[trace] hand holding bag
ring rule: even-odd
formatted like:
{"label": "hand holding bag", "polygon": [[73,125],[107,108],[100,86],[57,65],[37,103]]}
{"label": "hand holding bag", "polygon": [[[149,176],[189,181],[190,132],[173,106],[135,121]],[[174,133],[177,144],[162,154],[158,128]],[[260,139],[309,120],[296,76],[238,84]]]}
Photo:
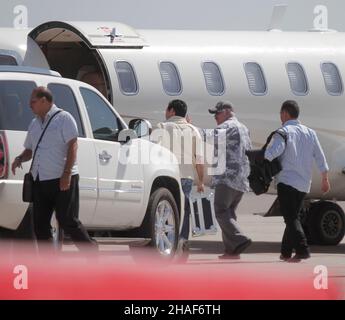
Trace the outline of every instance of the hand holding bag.
{"label": "hand holding bag", "polygon": [[270,161],[264,158],[265,151],[275,133],[279,134],[283,138],[286,146],[287,141],[287,137],[280,131],[276,130],[269,135],[265,144],[261,149],[257,150],[247,150],[246,153],[250,163],[250,174],[248,177],[250,187],[255,194],[258,195],[265,193],[268,191],[270,184],[274,176],[280,172],[282,168],[280,161],[276,158]]}
{"label": "hand holding bag", "polygon": [[36,146],[32,159],[32,160],[29,172],[24,175],[23,185],[22,194],[22,201],[25,202],[33,202],[33,197],[34,181],[33,177],[31,173],[32,167],[38,146],[41,141],[44,134],[47,128],[51,121],[56,115],[62,111],[63,110],[59,110],[50,118],[41,135]]}

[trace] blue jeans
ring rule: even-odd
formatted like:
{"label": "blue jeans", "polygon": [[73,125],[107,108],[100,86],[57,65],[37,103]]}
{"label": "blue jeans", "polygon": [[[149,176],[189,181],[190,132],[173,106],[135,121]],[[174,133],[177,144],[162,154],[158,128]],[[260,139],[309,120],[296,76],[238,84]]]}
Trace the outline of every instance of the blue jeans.
{"label": "blue jeans", "polygon": [[181,181],[182,188],[185,198],[185,203],[184,207],[185,213],[180,236],[186,240],[188,240],[190,228],[190,216],[191,212],[189,203],[189,199],[191,194],[193,184],[193,180],[192,179],[188,179],[182,178]]}

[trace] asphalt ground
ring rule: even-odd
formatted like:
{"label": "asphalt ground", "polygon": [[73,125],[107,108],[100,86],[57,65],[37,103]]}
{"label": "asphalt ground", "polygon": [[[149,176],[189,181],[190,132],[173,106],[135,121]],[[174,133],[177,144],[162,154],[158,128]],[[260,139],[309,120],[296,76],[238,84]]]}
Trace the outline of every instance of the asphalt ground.
{"label": "asphalt ground", "polygon": [[[68,243],[64,245],[61,252],[41,251],[39,255],[25,245],[14,243],[2,246],[0,265],[0,299],[154,299],[226,300],[240,299],[345,299],[345,239],[337,246],[311,246],[312,257],[297,264],[279,261],[280,243],[284,228],[282,217],[265,218],[256,214],[267,211],[273,201],[274,197],[266,195],[258,197],[249,193],[243,199],[238,209],[238,221],[242,229],[254,242],[242,255],[240,260],[221,260],[217,257],[224,252],[220,234],[191,238],[189,244],[190,248],[188,258],[184,263],[161,261],[151,252],[144,249],[133,251],[126,245],[115,245],[103,244],[99,246],[99,252],[81,252],[72,244]],[[17,265],[26,266],[29,279],[28,290],[14,289],[15,269]]]}

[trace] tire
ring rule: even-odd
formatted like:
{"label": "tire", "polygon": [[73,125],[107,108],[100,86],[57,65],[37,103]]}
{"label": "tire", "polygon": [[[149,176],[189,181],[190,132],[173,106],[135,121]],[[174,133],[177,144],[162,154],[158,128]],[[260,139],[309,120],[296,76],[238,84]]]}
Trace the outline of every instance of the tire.
{"label": "tire", "polygon": [[334,203],[325,201],[326,202],[318,202],[312,205],[309,212],[307,221],[308,231],[310,239],[313,244],[324,245],[336,245],[340,243],[343,238],[345,233],[345,217],[344,212],[341,207]]}
{"label": "tire", "polygon": [[130,250],[134,253],[134,259],[138,258],[141,259],[147,256],[142,249],[146,248],[150,248],[153,253],[154,251],[154,256],[159,258],[160,260],[171,261],[174,257],[177,249],[179,234],[179,212],[174,198],[169,190],[165,188],[160,188],[154,191],[150,197],[146,214],[143,226],[143,235],[152,239],[145,247],[140,247],[130,246]]}

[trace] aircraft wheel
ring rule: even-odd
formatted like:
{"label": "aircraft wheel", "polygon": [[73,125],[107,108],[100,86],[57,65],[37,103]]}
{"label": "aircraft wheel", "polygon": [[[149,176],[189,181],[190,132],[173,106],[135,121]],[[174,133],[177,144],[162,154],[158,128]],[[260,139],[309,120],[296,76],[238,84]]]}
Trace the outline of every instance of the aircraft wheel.
{"label": "aircraft wheel", "polygon": [[345,216],[344,212],[340,206],[334,203],[325,201],[315,203],[311,206],[307,221],[308,231],[310,235],[311,239],[315,244],[324,245],[336,245],[340,243],[343,238],[345,233]]}

